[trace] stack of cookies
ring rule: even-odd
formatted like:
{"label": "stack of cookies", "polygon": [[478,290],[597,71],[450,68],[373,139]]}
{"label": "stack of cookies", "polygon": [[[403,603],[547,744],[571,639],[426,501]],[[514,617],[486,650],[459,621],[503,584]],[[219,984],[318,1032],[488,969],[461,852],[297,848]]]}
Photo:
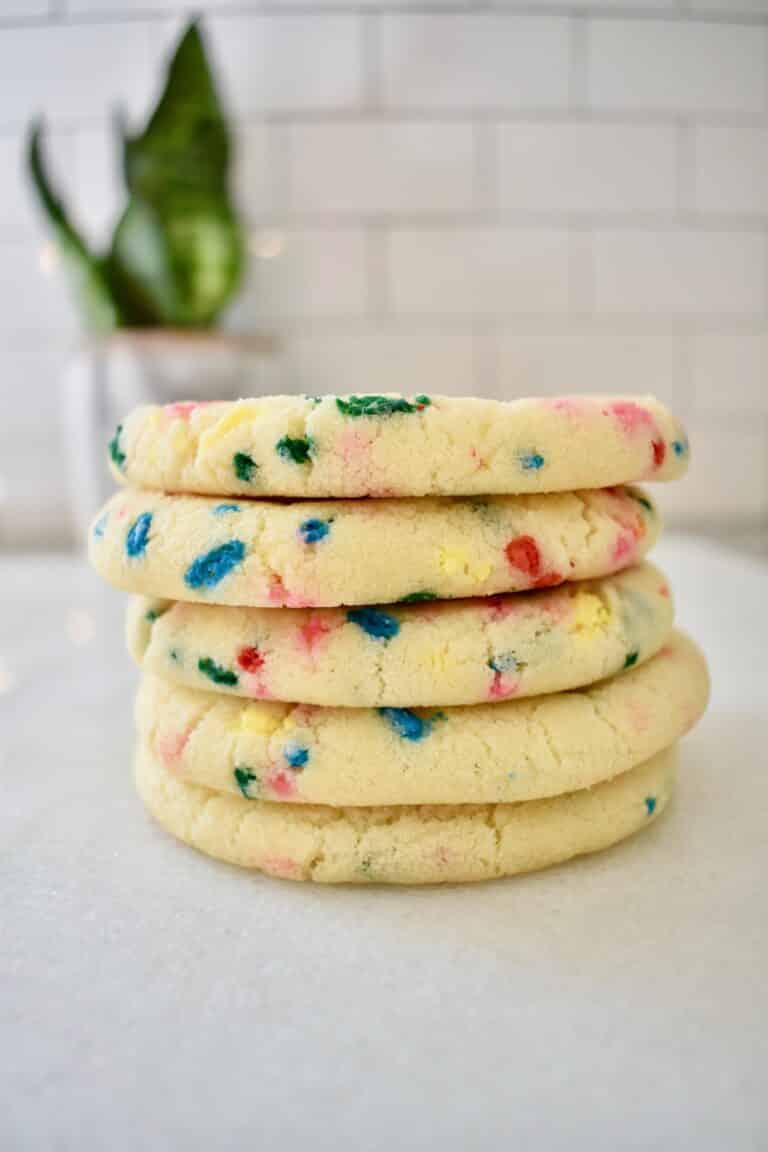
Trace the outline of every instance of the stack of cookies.
{"label": "stack of cookies", "polygon": [[671,594],[662,573],[644,559],[660,529],[653,501],[634,481],[674,479],[686,469],[689,445],[677,421],[653,398],[572,397],[504,403],[473,398],[378,396],[293,396],[136,409],[119,428],[109,448],[114,471],[126,486],[108,502],[92,527],[91,561],[108,582],[136,594],[129,611],[129,647],[144,673],[137,704],[139,792],[152,815],[178,838],[220,859],[295,880],[407,883],[473,881],[535,869],[610,845],[649,825],[668,804],[674,781],[677,741],[702,714],[708,695],[707,665],[692,641],[674,630]]}

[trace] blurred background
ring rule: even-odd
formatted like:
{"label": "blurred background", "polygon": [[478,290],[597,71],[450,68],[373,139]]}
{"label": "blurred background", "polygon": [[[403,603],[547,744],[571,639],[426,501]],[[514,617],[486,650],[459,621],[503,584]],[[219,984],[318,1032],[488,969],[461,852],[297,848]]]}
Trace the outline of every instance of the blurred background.
{"label": "blurred background", "polygon": [[[3,354],[0,431],[0,548],[72,546],[82,517],[101,499],[103,446],[111,421],[137,400],[284,391],[477,393],[499,398],[573,391],[656,392],[685,418],[695,459],[689,480],[659,493],[670,521],[764,540],[768,497],[767,291],[768,157],[768,0],[524,0],[494,4],[432,0],[321,0],[215,1],[198,6],[203,57],[186,59],[153,121],[171,57],[189,24],[189,6],[169,0],[0,0],[0,320]],[[29,177],[29,128],[40,115],[44,120],[37,197]],[[183,233],[185,179],[194,187],[204,239]],[[183,107],[204,103],[202,135],[185,135]],[[230,134],[231,178],[213,164]],[[149,223],[135,208],[141,198],[158,210]],[[192,309],[204,285],[211,305]]]}

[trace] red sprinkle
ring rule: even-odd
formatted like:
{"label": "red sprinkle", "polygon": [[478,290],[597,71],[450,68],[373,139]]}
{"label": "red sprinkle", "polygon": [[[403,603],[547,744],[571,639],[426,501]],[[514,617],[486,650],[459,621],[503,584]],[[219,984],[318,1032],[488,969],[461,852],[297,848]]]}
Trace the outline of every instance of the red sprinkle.
{"label": "red sprinkle", "polygon": [[242,647],[237,654],[237,664],[243,670],[249,673],[254,673],[264,666],[265,660],[257,647]]}
{"label": "red sprinkle", "polygon": [[653,459],[655,468],[660,468],[664,462],[666,454],[666,446],[663,440],[659,439],[652,440]]}
{"label": "red sprinkle", "polygon": [[543,572],[541,557],[537,544],[533,537],[528,534],[514,538],[505,546],[505,553],[510,565],[523,573],[529,578],[530,586],[535,589],[541,589],[551,587],[563,583],[563,578],[558,572]]}
{"label": "red sprinkle", "polygon": [[564,577],[559,573],[555,572],[543,573],[534,583],[533,586],[536,589],[543,589],[560,585],[564,582]]}
{"label": "red sprinkle", "polygon": [[505,547],[505,554],[511,566],[524,573],[533,580],[537,579],[541,574],[541,556],[536,542],[531,535],[523,535],[512,539]]}

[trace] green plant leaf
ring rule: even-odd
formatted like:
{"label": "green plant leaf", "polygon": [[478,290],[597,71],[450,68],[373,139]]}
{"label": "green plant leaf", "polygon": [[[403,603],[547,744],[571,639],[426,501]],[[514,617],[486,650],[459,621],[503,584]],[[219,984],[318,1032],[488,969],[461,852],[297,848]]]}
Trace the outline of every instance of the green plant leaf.
{"label": "green plant leaf", "polygon": [[230,148],[229,134],[208,63],[199,24],[193,20],[186,30],[170,62],[165,86],[157,106],[143,132],[131,138],[123,129],[123,170],[128,191],[152,202],[161,202],[180,194],[226,198]]}
{"label": "green plant leaf", "polygon": [[[122,140],[123,172],[131,200],[116,233],[109,265],[131,302],[132,313],[138,307],[146,324],[153,313],[156,323],[201,327],[213,323],[237,288],[244,265],[244,241],[228,192],[230,137],[208,63],[199,24],[194,20],[187,28],[172,58],[161,98],[144,131],[131,138],[120,121],[116,127]],[[140,243],[140,251],[132,252],[132,243]]]}
{"label": "green plant leaf", "polygon": [[159,214],[152,206],[135,197],[130,199],[116,228],[107,262],[108,275],[127,326],[158,326],[178,323],[179,299],[173,272],[167,233]]}
{"label": "green plant leaf", "polygon": [[57,250],[87,325],[94,330],[110,330],[122,321],[108,281],[102,261],[91,253],[82,237],[72,223],[62,200],[53,187],[46,169],[42,145],[43,129],[40,121],[31,126],[28,138],[26,156],[27,169],[40,204],[53,231]]}
{"label": "green plant leaf", "polygon": [[165,215],[161,210],[137,197],[132,197],[116,229],[108,264],[110,279],[129,323],[150,325],[207,326],[215,320],[240,277],[241,249],[237,229],[232,220],[209,202],[196,203],[189,198],[171,205]]}

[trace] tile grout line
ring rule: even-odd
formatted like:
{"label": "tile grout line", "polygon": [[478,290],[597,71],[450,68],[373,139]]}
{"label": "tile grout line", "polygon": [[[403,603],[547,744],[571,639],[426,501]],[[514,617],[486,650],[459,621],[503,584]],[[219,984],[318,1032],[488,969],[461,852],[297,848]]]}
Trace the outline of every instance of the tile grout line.
{"label": "tile grout line", "polygon": [[381,30],[381,21],[379,12],[360,12],[361,103],[363,116],[382,108]]}
{"label": "tile grout line", "polygon": [[569,20],[569,108],[571,112],[586,111],[589,106],[590,30],[588,20],[582,16],[576,15]]}
{"label": "tile grout line", "polygon": [[390,265],[389,252],[390,235],[389,230],[365,228],[364,234],[365,256],[365,317],[373,321],[391,317],[393,313],[389,277],[389,269]]}
{"label": "tile grout line", "polygon": [[689,226],[696,215],[695,198],[696,177],[695,170],[695,128],[687,117],[681,116],[676,123],[676,223],[681,227]]}
{"label": "tile grout line", "polygon": [[500,125],[481,122],[473,125],[473,215],[476,222],[481,222],[486,226],[491,225],[498,226],[501,222],[500,146]]}

